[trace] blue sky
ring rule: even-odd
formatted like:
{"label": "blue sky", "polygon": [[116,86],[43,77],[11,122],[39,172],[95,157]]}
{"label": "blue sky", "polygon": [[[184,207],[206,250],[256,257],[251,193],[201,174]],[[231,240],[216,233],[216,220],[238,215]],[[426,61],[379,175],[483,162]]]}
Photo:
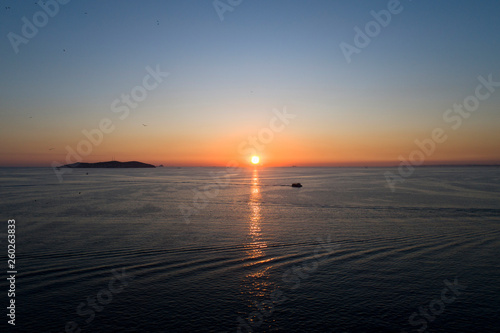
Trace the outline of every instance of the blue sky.
{"label": "blue sky", "polygon": [[[82,129],[91,126],[110,113],[109,106],[112,101],[141,82],[147,66],[159,66],[171,74],[112,135],[117,139],[128,133],[135,135],[147,145],[153,140],[163,138],[167,147],[184,142],[189,150],[188,138],[197,138],[199,147],[228,139],[238,143],[238,136],[260,128],[268,119],[272,108],[286,106],[300,115],[300,123],[286,133],[300,142],[312,137],[314,141],[304,143],[304,149],[319,141],[338,140],[329,133],[353,133],[378,138],[391,132],[397,142],[397,133],[411,133],[406,140],[411,143],[413,137],[438,125],[443,111],[473,92],[478,76],[493,73],[500,79],[500,19],[500,3],[496,1],[401,1],[402,13],[392,16],[391,22],[348,64],[339,46],[343,42],[353,44],[355,26],[363,27],[373,19],[370,12],[386,9],[389,1],[254,1],[246,0],[225,14],[222,22],[211,1],[72,1],[59,7],[59,12],[26,44],[19,45],[19,53],[15,53],[6,35],[11,32],[21,35],[22,17],[32,18],[41,8],[33,2],[2,1],[0,12],[2,38],[0,44],[0,107],[2,140],[21,142],[23,148],[12,146],[21,154],[44,154],[37,142],[56,147],[43,161],[64,155],[64,147],[79,141]],[[463,133],[481,131],[490,141],[499,125],[500,93],[481,104],[481,115],[467,123]],[[94,160],[109,153],[104,147],[96,147]],[[134,126],[138,123],[151,124],[150,131],[145,133]],[[9,164],[6,155],[13,153],[7,146],[2,152],[3,164]],[[170,157],[174,150],[160,152]],[[348,134],[344,140],[352,142]]]}

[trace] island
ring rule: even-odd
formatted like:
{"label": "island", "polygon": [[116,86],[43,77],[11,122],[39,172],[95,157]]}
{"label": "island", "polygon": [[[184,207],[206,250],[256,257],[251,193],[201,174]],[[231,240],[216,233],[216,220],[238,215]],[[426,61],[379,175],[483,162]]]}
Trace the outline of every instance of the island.
{"label": "island", "polygon": [[108,162],[87,163],[83,163],[79,162],[71,164],[67,164],[60,167],[77,168],[155,168],[155,166],[151,164],[144,163],[136,161],[123,162],[115,161],[106,161]]}

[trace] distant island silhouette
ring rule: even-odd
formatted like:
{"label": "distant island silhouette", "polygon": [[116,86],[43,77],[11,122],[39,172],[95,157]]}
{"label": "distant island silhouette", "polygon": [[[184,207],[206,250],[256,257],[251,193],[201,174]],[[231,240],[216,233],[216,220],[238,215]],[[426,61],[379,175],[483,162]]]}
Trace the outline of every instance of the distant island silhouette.
{"label": "distant island silhouette", "polygon": [[62,167],[75,168],[155,168],[155,166],[151,164],[144,163],[136,161],[123,162],[115,161],[106,161],[108,162],[87,163],[83,163],[79,162],[70,164],[63,165]]}

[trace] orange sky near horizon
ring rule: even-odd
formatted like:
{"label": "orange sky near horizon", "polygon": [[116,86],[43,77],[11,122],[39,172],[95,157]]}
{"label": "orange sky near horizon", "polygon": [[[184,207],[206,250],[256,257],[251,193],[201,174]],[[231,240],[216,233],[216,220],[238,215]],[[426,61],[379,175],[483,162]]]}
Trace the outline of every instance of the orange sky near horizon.
{"label": "orange sky near horizon", "polygon": [[[0,156],[0,166],[29,166],[48,167],[55,161],[61,164],[77,162],[77,157],[68,151],[74,151],[85,162],[96,162],[114,159],[120,161],[136,160],[157,165],[172,166],[226,166],[229,161],[236,161],[241,166],[248,166],[252,155],[258,155],[261,159],[260,165],[272,167],[285,166],[395,166],[400,163],[399,155],[408,160],[414,151],[423,151],[415,144],[415,140],[430,140],[432,130],[408,132],[389,131],[382,133],[375,129],[370,133],[345,132],[331,133],[312,132],[302,125],[298,117],[296,124],[292,121],[282,132],[276,133],[270,142],[263,143],[259,140],[258,132],[268,126],[246,126],[245,131],[239,132],[235,129],[230,133],[208,133],[198,135],[162,133],[161,129],[154,129],[154,124],[136,130],[136,135],[130,135],[130,130],[121,130],[118,122],[113,133],[102,135],[102,143],[94,146],[82,133],[67,131],[67,145],[60,144],[58,135],[48,134],[41,136],[34,132],[27,132],[21,139],[11,142]],[[424,164],[500,164],[500,133],[488,131],[478,132],[469,127],[459,133],[449,129],[446,133],[448,139],[443,143],[435,143],[434,153],[425,156]],[[83,152],[91,146],[91,153],[87,155],[78,153],[78,147]],[[255,146],[250,143],[249,137],[256,137]]]}

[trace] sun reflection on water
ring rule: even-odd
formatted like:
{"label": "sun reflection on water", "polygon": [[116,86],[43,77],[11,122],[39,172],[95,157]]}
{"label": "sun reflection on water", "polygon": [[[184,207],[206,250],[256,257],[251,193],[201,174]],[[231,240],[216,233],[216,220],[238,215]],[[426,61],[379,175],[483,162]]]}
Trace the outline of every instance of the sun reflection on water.
{"label": "sun reflection on water", "polygon": [[252,176],[252,182],[250,198],[249,203],[250,210],[250,214],[249,233],[251,241],[247,246],[248,250],[247,253],[250,258],[255,259],[261,257],[265,255],[264,251],[267,246],[263,238],[261,227],[261,206],[262,198],[258,174],[258,170],[254,168]]}
{"label": "sun reflection on water", "polygon": [[272,291],[273,283],[269,281],[269,274],[272,267],[270,263],[273,259],[269,257],[266,251],[268,247],[262,229],[263,222],[262,209],[262,200],[261,185],[259,175],[259,171],[256,167],[252,173],[250,193],[248,204],[249,209],[248,230],[248,241],[245,246],[246,250],[247,258],[245,266],[248,270],[245,277],[243,286],[245,290],[244,294],[250,308],[255,307],[255,304],[267,299]]}

